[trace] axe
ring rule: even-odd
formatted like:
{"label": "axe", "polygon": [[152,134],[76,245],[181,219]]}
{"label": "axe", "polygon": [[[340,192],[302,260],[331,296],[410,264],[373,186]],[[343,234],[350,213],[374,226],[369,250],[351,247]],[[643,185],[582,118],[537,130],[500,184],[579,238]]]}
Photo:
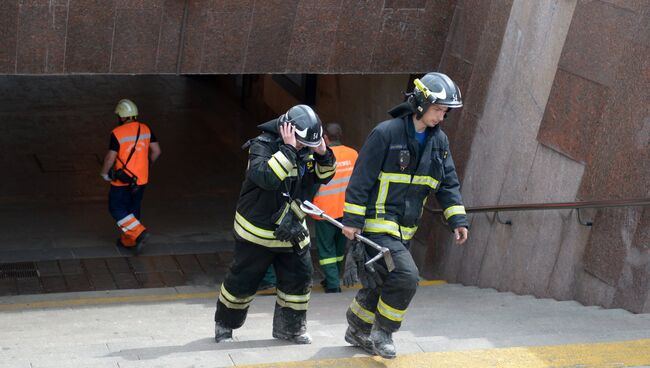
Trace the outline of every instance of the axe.
{"label": "axe", "polygon": [[[359,234],[355,234],[356,239],[374,248],[380,252],[364,264],[368,265],[378,260],[383,257],[388,271],[389,272],[393,271],[395,267],[391,254],[389,249],[378,244]],[[340,229],[343,229],[343,224],[326,214],[325,212],[309,201],[305,200],[301,205],[301,210],[308,214],[320,217],[326,220]]]}

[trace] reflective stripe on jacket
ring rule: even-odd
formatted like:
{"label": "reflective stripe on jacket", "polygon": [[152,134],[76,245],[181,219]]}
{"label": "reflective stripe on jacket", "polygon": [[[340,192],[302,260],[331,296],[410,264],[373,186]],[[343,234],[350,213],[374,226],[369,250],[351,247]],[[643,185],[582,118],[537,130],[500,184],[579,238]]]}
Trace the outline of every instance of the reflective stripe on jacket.
{"label": "reflective stripe on jacket", "polygon": [[[279,241],[273,234],[278,225],[273,219],[274,215],[283,209],[289,198],[299,200],[310,199],[314,188],[317,184],[326,183],[335,175],[336,163],[332,150],[328,148],[324,155],[312,154],[308,147],[298,152],[291,146],[283,144],[280,137],[276,133],[266,132],[252,141],[249,150],[249,157],[248,166],[238,201],[234,224],[234,231],[237,238],[256,244],[276,249],[290,249],[292,245],[288,242]],[[307,237],[301,245],[305,245],[310,241]]]}
{"label": "reflective stripe on jacket", "polygon": [[[119,151],[114,166],[116,170],[122,168],[135,144],[137,139],[137,146],[131,158],[127,164],[127,169],[134,174],[138,179],[136,184],[141,185],[148,184],[149,162],[149,148],[151,136],[151,132],[149,128],[146,124],[134,121],[122,125],[115,128],[112,132],[119,143]],[[115,186],[124,186],[128,185],[118,181],[112,181],[111,184]],[[139,137],[137,135],[139,125],[140,130]]]}
{"label": "reflective stripe on jacket", "polygon": [[[357,151],[352,148],[342,145],[330,146],[336,159],[337,166],[335,175],[329,183],[320,186],[319,191],[314,195],[313,203],[330,216],[336,219],[343,217],[343,209],[345,198],[345,192],[353,170],[358,155]],[[320,217],[312,216],[315,220],[323,220]]]}
{"label": "reflective stripe on jacket", "polygon": [[445,212],[445,216],[451,229],[468,225],[460,191],[460,186],[451,155],[447,136],[439,127],[427,128],[424,147],[419,147],[416,137],[411,115],[381,122],[371,133],[361,150],[346,192],[343,225],[361,228],[366,232],[386,233],[405,240],[411,239],[415,233],[422,213],[423,207],[429,193],[434,192],[437,200]]}

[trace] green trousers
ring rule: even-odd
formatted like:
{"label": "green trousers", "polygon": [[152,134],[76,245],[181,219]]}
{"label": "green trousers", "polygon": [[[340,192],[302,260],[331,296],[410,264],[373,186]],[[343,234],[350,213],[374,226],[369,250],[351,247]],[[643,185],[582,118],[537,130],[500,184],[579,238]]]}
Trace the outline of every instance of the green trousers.
{"label": "green trousers", "polygon": [[342,233],[340,229],[326,221],[322,220],[315,223],[316,240],[319,258],[319,263],[325,277],[325,283],[324,287],[330,289],[335,289],[340,288],[340,283],[339,276],[343,269],[343,261],[347,239]]}

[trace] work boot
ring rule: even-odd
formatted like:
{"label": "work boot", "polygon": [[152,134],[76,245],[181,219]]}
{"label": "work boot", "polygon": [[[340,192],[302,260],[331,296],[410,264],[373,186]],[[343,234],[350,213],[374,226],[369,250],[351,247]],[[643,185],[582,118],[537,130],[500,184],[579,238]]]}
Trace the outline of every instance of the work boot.
{"label": "work boot", "polygon": [[215,324],[215,340],[217,343],[224,342],[230,342],[234,341],[232,337],[232,329],[221,325],[217,322]]}
{"label": "work boot", "polygon": [[380,328],[376,322],[371,329],[370,338],[374,354],[379,355],[384,358],[391,359],[396,357],[396,350],[392,338],[392,333]]}
{"label": "work boot", "polygon": [[136,239],[136,244],[134,248],[134,251],[135,255],[139,255],[142,251],[146,242],[148,239],[149,235],[148,231],[144,230]]}
{"label": "work boot", "polygon": [[285,340],[290,341],[296,344],[310,344],[312,343],[312,339],[310,335],[306,332],[299,335],[290,335],[286,333],[283,332],[273,331],[272,336],[277,339]]}
{"label": "work boot", "polygon": [[354,327],[349,325],[345,333],[345,341],[354,346],[360,347],[368,353],[372,355],[375,355],[369,335]]}

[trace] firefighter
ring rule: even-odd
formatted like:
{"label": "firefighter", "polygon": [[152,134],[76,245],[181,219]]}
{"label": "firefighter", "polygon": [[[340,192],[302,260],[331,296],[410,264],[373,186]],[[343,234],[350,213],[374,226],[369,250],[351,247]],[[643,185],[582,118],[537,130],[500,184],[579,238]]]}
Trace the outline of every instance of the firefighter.
{"label": "firefighter", "polygon": [[[363,286],[347,310],[348,328],[345,335],[346,342],[388,359],[397,356],[391,334],[399,329],[416,290],[419,276],[417,267],[409,251],[409,242],[415,234],[427,196],[432,192],[443,209],[446,220],[454,234],[457,244],[463,244],[468,238],[468,223],[460,192],[460,186],[450,151],[448,138],[439,125],[446,116],[448,111],[462,106],[461,94],[457,85],[445,74],[433,72],[415,80],[413,92],[406,94],[406,101],[389,111],[392,119],[382,122],[372,130],[361,150],[346,192],[342,232],[348,239],[354,239],[354,234],[359,233],[389,249],[395,264],[395,269],[388,273],[383,259],[369,267],[363,267],[363,261],[377,253],[375,249],[358,242],[347,255],[355,259]],[[350,268],[346,259],[346,274]]]}
{"label": "firefighter", "polygon": [[316,183],[326,183],[334,176],[336,168],[335,157],[322,138],[322,127],[319,117],[308,105],[296,105],[279,117],[258,126],[263,133],[245,144],[244,148],[250,148],[248,166],[237,205],[234,224],[235,246],[233,263],[221,287],[215,314],[215,341],[232,341],[232,330],[242,326],[259,284],[269,266],[273,265],[277,275],[277,286],[272,337],[299,344],[311,344],[311,338],[306,331],[306,313],[310,297],[313,268],[309,251],[310,238],[305,219],[305,213],[300,210],[300,203],[310,195]]}
{"label": "firefighter", "polygon": [[[356,150],[341,143],[342,129],[340,125],[336,123],[326,124],[325,133],[325,140],[327,144],[333,151],[337,164],[336,174],[329,183],[321,185],[313,198],[313,203],[332,217],[340,221],[343,216],[343,208],[346,188],[353,170],[358,154]],[[324,279],[321,283],[326,293],[332,293],[341,292],[339,275],[343,268],[343,262],[347,240],[337,227],[317,216],[311,216],[316,220],[315,229],[319,260],[319,264],[324,275]]]}
{"label": "firefighter", "polygon": [[109,193],[109,211],[122,231],[121,237],[117,240],[118,246],[133,250],[136,254],[140,253],[147,237],[148,233],[144,225],[140,222],[141,204],[145,188],[148,182],[149,170],[150,165],[157,160],[161,153],[161,149],[156,137],[147,125],[137,120],[138,108],[131,100],[123,99],[118,102],[114,112],[118,117],[118,126],[112,132],[109,147],[99,176],[112,184]]}

